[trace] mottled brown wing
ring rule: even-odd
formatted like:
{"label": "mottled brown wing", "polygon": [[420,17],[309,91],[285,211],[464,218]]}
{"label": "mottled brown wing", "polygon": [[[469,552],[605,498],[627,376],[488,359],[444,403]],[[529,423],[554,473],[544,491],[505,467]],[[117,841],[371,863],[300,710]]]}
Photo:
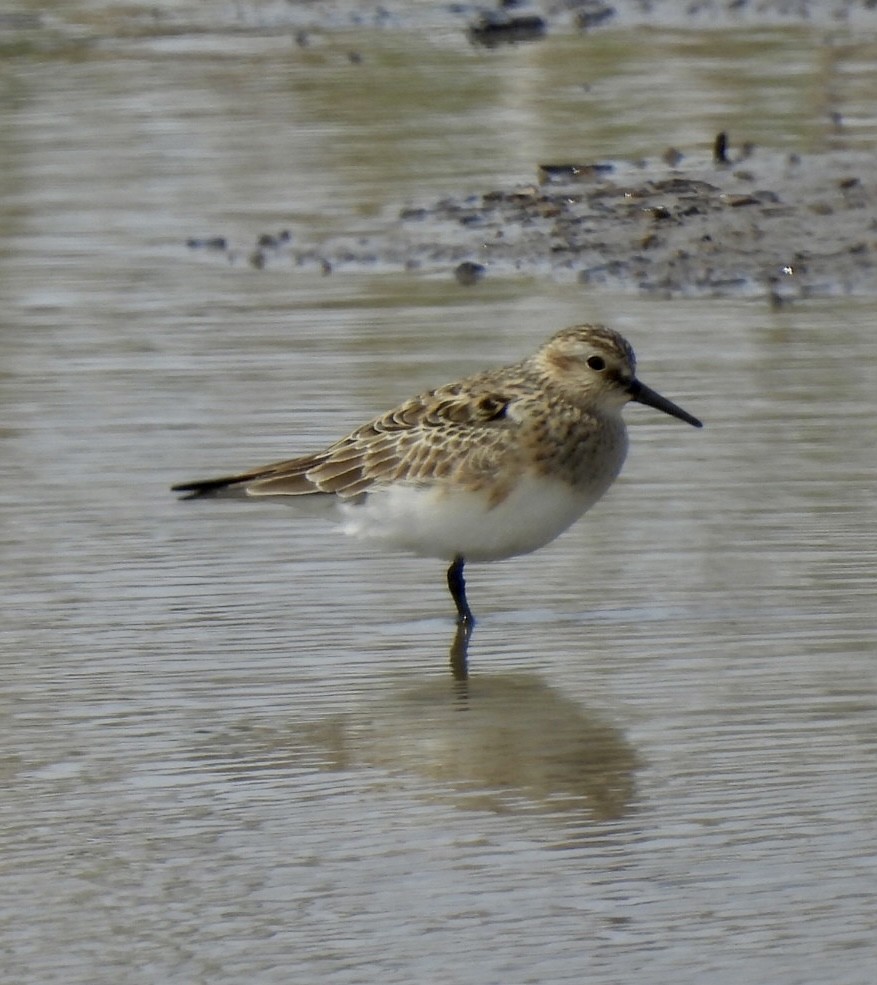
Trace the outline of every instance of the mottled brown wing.
{"label": "mottled brown wing", "polygon": [[477,487],[494,475],[512,451],[514,443],[508,440],[516,424],[506,413],[511,398],[488,387],[472,389],[472,380],[469,385],[453,384],[416,397],[362,426],[321,453],[256,470],[246,480],[246,492],[253,496],[297,495],[323,493],[352,499],[373,486],[394,481],[466,483]]}

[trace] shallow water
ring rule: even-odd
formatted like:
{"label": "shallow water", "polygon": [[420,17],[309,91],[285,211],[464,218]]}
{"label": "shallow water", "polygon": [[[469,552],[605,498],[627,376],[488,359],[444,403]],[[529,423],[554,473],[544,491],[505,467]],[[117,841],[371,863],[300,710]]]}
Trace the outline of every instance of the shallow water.
{"label": "shallow water", "polygon": [[[859,301],[799,304],[774,312],[755,302],[655,302],[533,281],[486,280],[474,290],[428,275],[225,268],[184,247],[186,237],[219,234],[249,242],[284,213],[296,235],[372,225],[425,189],[479,187],[490,178],[531,180],[533,161],[583,146],[570,139],[574,99],[564,95],[521,136],[522,107],[558,95],[549,46],[476,53],[447,37],[423,45],[383,34],[354,66],[344,36],[298,51],[288,38],[256,33],[120,35],[111,25],[85,46],[49,37],[3,61],[0,369],[2,662],[0,857],[4,907],[0,969],[6,982],[617,982],[870,982],[874,959],[877,678],[874,659],[875,443],[873,304]],[[637,346],[642,379],[707,421],[700,433],[636,405],[627,410],[633,448],[622,479],[588,519],[537,555],[470,570],[470,598],[481,619],[470,646],[470,680],[454,681],[447,664],[454,631],[440,563],[366,553],[314,519],[275,505],[176,502],[170,483],[312,449],[416,390],[525,353],[556,327],[589,319],[609,320]],[[743,45],[700,38],[701,58],[672,63],[701,109],[663,120],[630,93],[666,62],[618,37],[600,49],[598,108],[608,125],[587,138],[613,156],[702,136],[725,111],[812,58],[809,34],[767,35],[763,60]],[[815,115],[791,85],[771,100],[779,140],[822,139]],[[378,65],[381,100],[370,100],[354,69]],[[695,39],[669,36],[659,43],[679,56]],[[873,121],[863,117],[857,140],[872,140]]]}

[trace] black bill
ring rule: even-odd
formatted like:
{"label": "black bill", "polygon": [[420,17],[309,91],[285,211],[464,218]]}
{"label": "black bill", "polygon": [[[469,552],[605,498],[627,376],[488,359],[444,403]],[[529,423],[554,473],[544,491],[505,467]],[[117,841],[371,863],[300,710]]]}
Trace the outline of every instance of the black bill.
{"label": "black bill", "polygon": [[629,392],[633,400],[652,407],[688,423],[695,427],[699,428],[703,426],[702,422],[688,413],[668,399],[662,396],[634,378],[629,387]]}

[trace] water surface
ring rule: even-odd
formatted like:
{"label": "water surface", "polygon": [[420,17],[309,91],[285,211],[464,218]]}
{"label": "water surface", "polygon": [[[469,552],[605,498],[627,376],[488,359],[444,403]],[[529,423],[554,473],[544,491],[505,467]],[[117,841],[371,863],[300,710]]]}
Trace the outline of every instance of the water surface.
{"label": "water surface", "polygon": [[[421,194],[531,178],[539,158],[633,154],[656,143],[694,141],[760,93],[778,144],[829,139],[794,76],[813,77],[811,35],[635,38],[619,34],[584,59],[570,40],[485,55],[453,42],[381,36],[355,66],[342,35],[302,51],[274,34],[115,37],[109,30],[84,48],[66,42],[6,59],[1,70],[3,324],[0,328],[2,623],[0,866],[5,898],[0,965],[8,982],[616,982],[870,982],[874,960],[875,850],[874,484],[876,467],[872,304],[853,300],[769,309],[761,303],[648,301],[533,280],[490,280],[468,290],[447,276],[226,268],[185,248],[186,237],[219,233],[247,243],[283,214],[297,236],[369,226]],[[453,627],[441,563],[370,553],[284,506],[176,502],[170,483],[313,449],[414,391],[526,353],[558,326],[591,319],[608,320],[637,346],[642,379],[706,420],[702,433],[635,405],[627,410],[633,448],[622,479],[587,520],[537,555],[470,570],[470,598],[481,619],[470,647],[471,680],[455,682],[447,667]],[[660,115],[645,94],[662,72],[689,108]],[[600,128],[576,128],[583,85]],[[857,139],[872,140],[873,119],[863,117]]]}

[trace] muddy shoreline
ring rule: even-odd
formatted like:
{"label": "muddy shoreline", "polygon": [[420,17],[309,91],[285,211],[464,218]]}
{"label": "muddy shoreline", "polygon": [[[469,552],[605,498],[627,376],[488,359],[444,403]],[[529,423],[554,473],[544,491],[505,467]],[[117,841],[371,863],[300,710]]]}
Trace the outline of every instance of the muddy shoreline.
{"label": "muddy shoreline", "polygon": [[[534,161],[532,180],[513,185],[461,190],[459,197],[431,198],[427,188],[418,201],[404,203],[348,235],[309,241],[280,214],[274,227],[259,230],[251,242],[234,241],[227,230],[186,230],[189,249],[213,260],[261,269],[316,268],[323,272],[403,270],[454,277],[471,286],[487,277],[529,275],[577,281],[589,289],[605,287],[659,296],[764,296],[777,305],[796,298],[877,294],[877,192],[872,153],[846,148],[843,117],[829,103],[823,107],[825,150],[814,154],[792,154],[746,145],[746,134],[733,134],[725,154],[709,133],[697,147],[657,147],[646,160]],[[562,0],[540,4],[509,3],[491,8],[472,4],[364,4],[351,0],[347,3],[285,5],[282,27],[296,32],[297,45],[320,44],[320,34],[355,25],[360,39],[359,55],[366,58],[376,28],[428,31],[437,24],[466,33],[471,44],[537,44],[554,32],[618,30],[646,25],[697,30],[786,25],[815,27],[814,37],[825,43],[833,27],[848,33],[853,27],[877,36],[877,0],[838,0],[832,4],[785,0],[738,0],[731,2],[660,0]],[[280,7],[261,6],[264,27],[270,10],[279,18]]]}
{"label": "muddy shoreline", "polygon": [[235,264],[248,264],[254,268],[318,268],[324,273],[389,269],[453,275],[462,283],[475,284],[485,276],[540,275],[664,297],[692,296],[739,297],[763,295],[776,305],[797,298],[845,295],[869,296],[877,292],[877,185],[868,155],[842,152],[801,157],[731,147],[728,164],[694,157],[688,168],[684,153],[672,147],[653,160],[547,164],[539,167],[532,183],[424,202],[387,217],[379,231],[312,243],[300,242],[292,229],[263,230],[252,243],[232,242],[221,231],[188,240],[189,248]]}

